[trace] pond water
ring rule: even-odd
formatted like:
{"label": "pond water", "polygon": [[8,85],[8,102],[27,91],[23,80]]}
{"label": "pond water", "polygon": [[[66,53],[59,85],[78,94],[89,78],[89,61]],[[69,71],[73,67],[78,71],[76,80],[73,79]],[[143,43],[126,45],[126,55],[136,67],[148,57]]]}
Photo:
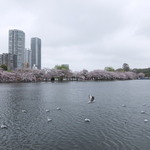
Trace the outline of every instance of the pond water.
{"label": "pond water", "polygon": [[[0,84],[0,125],[6,124],[7,128],[0,128],[0,149],[3,150],[149,150],[150,148],[150,80],[134,80],[130,81],[122,81],[88,82],[65,82],[59,83],[57,82],[53,83],[49,82],[45,83],[20,83]],[[95,96],[95,102],[88,105],[88,95],[91,94]],[[90,122],[85,122],[85,118],[90,119]],[[149,121],[144,122],[145,118]],[[53,120],[49,121],[48,122],[48,118]],[[56,109],[60,106],[60,110]],[[141,113],[142,110],[146,113]]]}

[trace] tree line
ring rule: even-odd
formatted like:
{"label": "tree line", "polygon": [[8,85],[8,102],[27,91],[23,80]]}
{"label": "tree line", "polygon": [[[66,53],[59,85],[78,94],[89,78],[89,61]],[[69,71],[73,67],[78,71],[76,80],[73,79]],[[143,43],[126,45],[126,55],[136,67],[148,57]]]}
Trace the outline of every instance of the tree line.
{"label": "tree line", "polygon": [[130,71],[136,73],[142,73],[146,76],[144,77],[150,78],[150,68],[137,68],[131,69],[127,63],[124,63],[122,67],[123,68],[119,68],[115,70],[114,68],[110,67],[105,67],[105,70],[110,71],[114,71],[125,72]]}
{"label": "tree line", "polygon": [[[20,69],[13,71],[7,71],[3,69],[0,69],[0,81],[1,83],[10,82],[30,82],[49,81],[56,81],[54,80],[61,81],[77,81],[92,80],[96,81],[101,80],[131,80],[145,77],[144,73],[138,72],[139,73],[131,71],[130,69],[125,71],[125,70],[120,71],[118,70],[108,70],[112,67],[108,68],[108,67],[103,70],[97,69],[98,70],[89,71],[85,69],[84,69],[80,71],[74,71],[74,72],[69,69],[69,67],[62,66],[56,66],[52,69],[49,69],[47,68],[39,70],[27,69]],[[124,67],[128,67],[126,64]],[[124,69],[128,69],[126,68],[121,68]]]}

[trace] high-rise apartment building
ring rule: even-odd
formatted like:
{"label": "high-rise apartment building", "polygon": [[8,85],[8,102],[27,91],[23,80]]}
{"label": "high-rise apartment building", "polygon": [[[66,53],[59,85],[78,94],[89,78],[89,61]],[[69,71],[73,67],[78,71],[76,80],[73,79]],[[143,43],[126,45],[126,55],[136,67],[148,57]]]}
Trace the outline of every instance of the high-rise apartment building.
{"label": "high-rise apartment building", "polygon": [[31,70],[31,50],[29,49],[25,49],[24,54],[24,67],[26,68],[30,68]]}
{"label": "high-rise apartment building", "polygon": [[41,39],[36,37],[32,38],[31,39],[31,45],[32,57],[31,61],[32,63],[32,67],[35,66],[39,69],[41,69]]}
{"label": "high-rise apartment building", "polygon": [[24,64],[24,58],[25,42],[25,34],[24,32],[20,30],[15,29],[13,30],[9,30],[9,53],[17,55],[17,67],[18,69],[23,68]]}

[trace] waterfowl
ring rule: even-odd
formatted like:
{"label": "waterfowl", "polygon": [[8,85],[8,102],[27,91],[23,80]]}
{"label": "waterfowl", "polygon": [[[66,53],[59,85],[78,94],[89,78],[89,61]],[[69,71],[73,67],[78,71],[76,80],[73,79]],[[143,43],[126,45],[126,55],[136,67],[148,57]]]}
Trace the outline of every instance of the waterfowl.
{"label": "waterfowl", "polygon": [[61,110],[61,108],[59,107],[55,108],[58,110]]}
{"label": "waterfowl", "polygon": [[141,111],[141,114],[145,114],[145,111]]}
{"label": "waterfowl", "polygon": [[4,124],[2,124],[1,127],[1,129],[5,128],[6,130],[7,126]]}
{"label": "waterfowl", "polygon": [[50,122],[53,120],[49,118],[48,119],[47,117],[47,121]]}
{"label": "waterfowl", "polygon": [[122,104],[122,107],[126,107],[126,105],[124,104]]}
{"label": "waterfowl", "polygon": [[95,97],[91,95],[88,96],[90,100],[88,103],[90,103],[94,102]]}
{"label": "waterfowl", "polygon": [[147,123],[148,121],[148,119],[144,119],[144,122]]}
{"label": "waterfowl", "polygon": [[26,110],[22,110],[23,114],[24,113],[28,112]]}
{"label": "waterfowl", "polygon": [[85,121],[86,122],[90,122],[90,119],[86,118]]}

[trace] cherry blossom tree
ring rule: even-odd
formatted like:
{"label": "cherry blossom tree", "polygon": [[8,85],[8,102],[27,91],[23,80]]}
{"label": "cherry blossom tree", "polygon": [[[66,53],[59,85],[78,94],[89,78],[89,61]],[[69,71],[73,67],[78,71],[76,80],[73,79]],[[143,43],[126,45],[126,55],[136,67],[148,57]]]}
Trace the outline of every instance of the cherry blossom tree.
{"label": "cherry blossom tree", "polygon": [[145,78],[145,74],[143,73],[139,73],[137,74],[138,78],[142,78],[140,79]]}
{"label": "cherry blossom tree", "polygon": [[1,69],[0,70],[0,82],[35,82],[44,81],[48,81],[61,80],[59,81],[68,80],[131,80],[140,78],[144,78],[146,76],[142,73],[138,73],[127,71],[129,72],[112,72],[104,70],[98,70],[100,69],[94,70],[89,72],[89,71],[85,69],[80,71],[72,72],[69,68],[68,70],[64,69],[48,69],[44,68],[46,69],[38,70],[24,69],[16,70],[12,72],[5,71]]}

